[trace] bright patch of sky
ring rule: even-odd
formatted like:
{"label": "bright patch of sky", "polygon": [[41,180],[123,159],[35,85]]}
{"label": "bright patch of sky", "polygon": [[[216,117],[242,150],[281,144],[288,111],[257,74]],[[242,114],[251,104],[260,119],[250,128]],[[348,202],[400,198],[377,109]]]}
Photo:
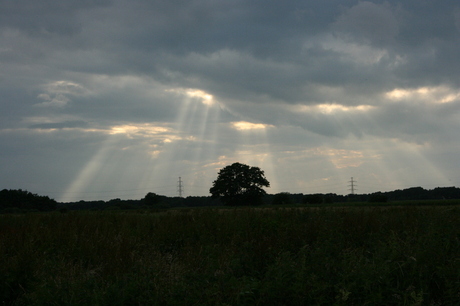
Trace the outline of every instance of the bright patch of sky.
{"label": "bright patch of sky", "polygon": [[413,187],[460,186],[460,59],[460,5],[452,1],[302,1],[298,0],[257,2],[251,1],[145,1],[137,0],[67,1],[58,7],[53,0],[0,1],[0,172],[0,189],[24,189],[63,201],[125,199],[139,199],[149,192],[177,196],[177,180],[181,177],[184,196],[207,195],[219,169],[234,162],[242,162],[263,169],[271,185],[267,192],[318,193],[348,194],[350,178],[355,178],[357,192],[366,193]]}

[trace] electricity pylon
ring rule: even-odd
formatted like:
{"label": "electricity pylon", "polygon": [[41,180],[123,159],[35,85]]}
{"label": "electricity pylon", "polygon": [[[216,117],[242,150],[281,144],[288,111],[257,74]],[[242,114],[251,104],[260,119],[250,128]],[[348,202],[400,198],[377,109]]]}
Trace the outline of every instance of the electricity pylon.
{"label": "electricity pylon", "polygon": [[177,190],[180,198],[181,196],[182,198],[183,188],[181,177],[179,177],[178,185],[177,188],[178,188]]}

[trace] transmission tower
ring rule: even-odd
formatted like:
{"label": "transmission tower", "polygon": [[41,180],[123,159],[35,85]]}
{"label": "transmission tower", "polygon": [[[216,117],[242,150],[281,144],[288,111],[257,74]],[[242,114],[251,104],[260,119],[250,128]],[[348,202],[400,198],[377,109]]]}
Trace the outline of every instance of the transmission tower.
{"label": "transmission tower", "polygon": [[351,195],[354,195],[355,193],[355,188],[356,190],[355,184],[357,183],[353,178],[352,176],[351,179],[349,183],[350,183],[349,187],[350,186]]}
{"label": "transmission tower", "polygon": [[183,183],[181,179],[181,177],[179,177],[177,188],[177,190],[180,198],[181,196],[182,198],[183,188],[183,184],[181,183]]}

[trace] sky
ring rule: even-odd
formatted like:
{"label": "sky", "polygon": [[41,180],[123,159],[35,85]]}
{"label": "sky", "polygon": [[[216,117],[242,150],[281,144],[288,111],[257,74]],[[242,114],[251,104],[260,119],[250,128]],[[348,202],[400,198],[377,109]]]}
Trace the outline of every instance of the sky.
{"label": "sky", "polygon": [[350,194],[352,180],[355,193],[371,193],[419,186],[428,189],[460,185],[460,2],[452,0],[359,1],[351,0],[324,0],[320,1],[278,0],[0,0],[0,189],[22,189],[64,202],[84,200],[141,199],[149,192],[178,197],[179,179],[183,196],[206,196],[220,169],[237,161],[261,168],[270,184],[269,192]]}

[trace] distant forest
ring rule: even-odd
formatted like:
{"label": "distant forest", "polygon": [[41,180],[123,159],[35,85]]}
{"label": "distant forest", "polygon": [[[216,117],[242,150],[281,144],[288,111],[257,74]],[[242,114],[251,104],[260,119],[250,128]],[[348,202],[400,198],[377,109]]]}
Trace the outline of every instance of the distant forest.
{"label": "distant forest", "polygon": [[[0,191],[0,212],[7,212],[34,211],[49,211],[58,209],[63,210],[87,210],[136,209],[144,207],[162,208],[185,207],[219,206],[223,205],[219,199],[208,196],[170,197],[149,193],[144,198],[137,200],[122,200],[118,198],[107,201],[81,201],[65,203],[60,203],[46,196],[42,196],[23,190],[9,190],[5,189]],[[332,203],[361,202],[381,202],[419,200],[437,200],[460,199],[460,188],[454,187],[440,187],[430,190],[425,189],[421,187],[414,187],[406,189],[383,192],[379,192],[368,194],[360,194],[338,195],[333,193],[323,194],[293,194],[285,192],[265,195],[262,202],[266,205],[284,205],[291,204],[318,205]]]}
{"label": "distant forest", "polygon": [[0,191],[0,210],[5,211],[9,211],[13,212],[23,210],[31,210],[44,211],[55,210],[57,207],[57,202],[47,196],[41,196],[21,189],[17,190],[8,190],[4,189]]}

